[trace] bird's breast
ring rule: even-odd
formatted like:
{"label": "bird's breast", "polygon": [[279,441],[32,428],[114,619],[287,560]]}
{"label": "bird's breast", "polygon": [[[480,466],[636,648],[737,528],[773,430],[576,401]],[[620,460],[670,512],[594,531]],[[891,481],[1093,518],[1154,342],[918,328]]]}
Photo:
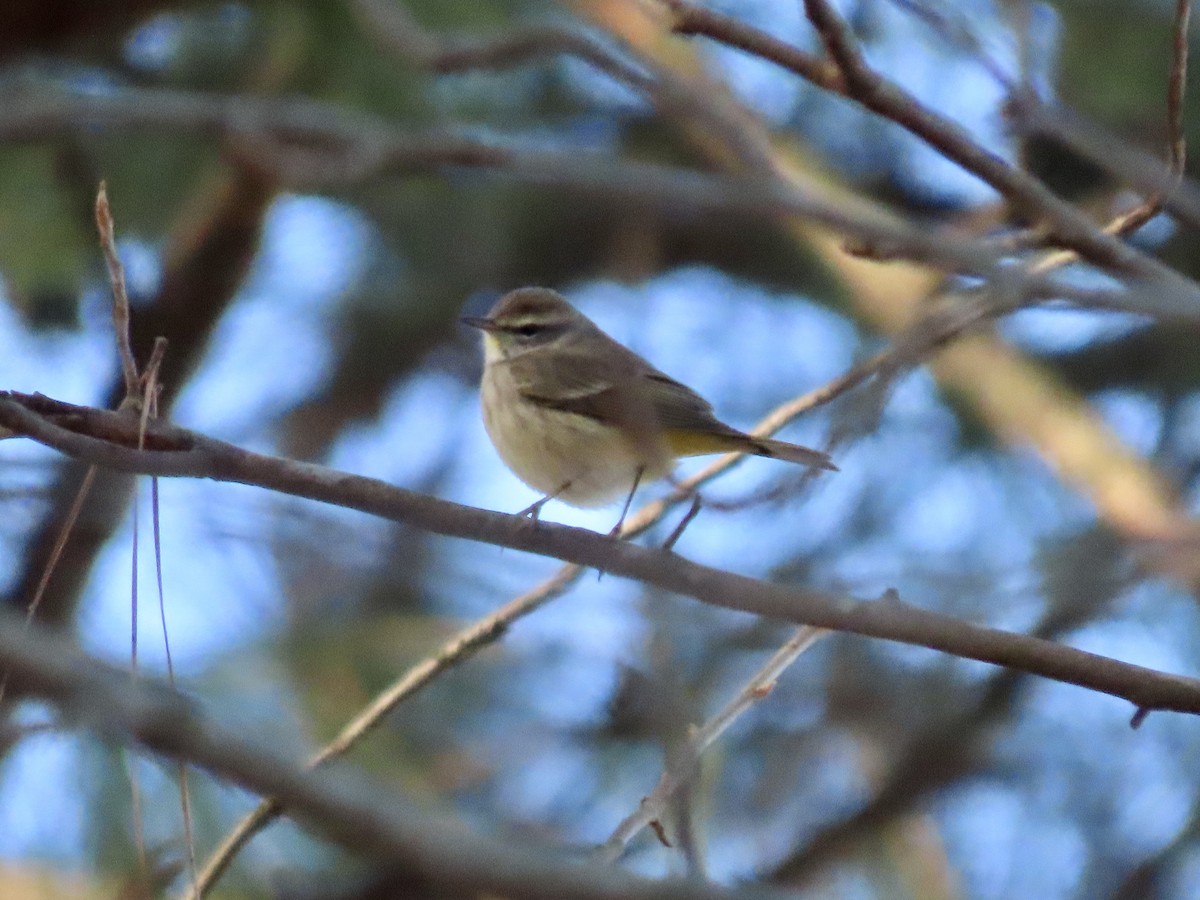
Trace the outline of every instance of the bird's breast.
{"label": "bird's breast", "polygon": [[570,504],[583,507],[603,506],[626,495],[633,485],[638,469],[644,469],[643,483],[659,478],[669,470],[669,459],[643,460],[619,429],[586,416],[545,408],[522,397],[506,366],[489,364],[485,369],[481,391],[484,425],[501,459],[523,482],[545,495],[554,495]]}

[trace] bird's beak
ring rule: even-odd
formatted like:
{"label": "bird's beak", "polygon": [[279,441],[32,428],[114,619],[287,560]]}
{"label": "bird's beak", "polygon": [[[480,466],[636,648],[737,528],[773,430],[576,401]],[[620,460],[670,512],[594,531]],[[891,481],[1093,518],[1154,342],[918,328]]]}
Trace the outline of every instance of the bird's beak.
{"label": "bird's beak", "polygon": [[493,332],[497,330],[497,326],[494,320],[484,317],[473,317],[467,316],[460,319],[462,323],[474,328],[480,329],[486,332]]}

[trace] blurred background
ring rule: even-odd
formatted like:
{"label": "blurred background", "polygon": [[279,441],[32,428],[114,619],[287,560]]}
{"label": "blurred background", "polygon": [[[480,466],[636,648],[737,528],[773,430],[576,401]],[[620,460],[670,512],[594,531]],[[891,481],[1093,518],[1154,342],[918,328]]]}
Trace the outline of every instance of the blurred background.
{"label": "blurred background", "polygon": [[[185,2],[181,0],[8,0],[0,29],[0,387],[111,407],[120,396],[108,284],[90,216],[98,181],[106,178],[131,291],[135,348],[144,362],[154,336],[165,335],[164,416],[243,447],[322,463],[471,505],[516,512],[537,498],[499,463],[478,419],[478,338],[456,320],[529,283],[557,288],[617,338],[712,400],[722,418],[742,428],[884,348],[941,281],[936,271],[851,258],[838,239],[786,223],[448,167],[329,169],[314,145],[285,159],[256,138],[254,111],[285,109],[308,122],[476,137],[504,145],[702,168],[721,166],[712,139],[579,58],[540,54],[505,65],[437,72],[414,49],[452,37],[490,38],[533,24],[582,28],[623,57],[668,73],[740,110],[797,179],[884,202],[917,223],[957,223],[983,234],[1014,223],[995,193],[908,135],[764,62],[700,39],[677,38],[633,0],[478,0]],[[1116,312],[1020,311],[879,387],[854,391],[788,425],[782,438],[831,448],[841,472],[802,483],[788,466],[751,460],[703,490],[711,501],[676,547],[689,558],[749,575],[873,597],[892,587],[913,604],[1181,674],[1200,675],[1200,618],[1187,566],[1147,565],[1146,547],[1200,503],[1200,341],[1194,329]],[[708,755],[687,804],[703,871],[724,883],[773,873],[808,898],[1196,897],[1200,890],[1200,726],[1182,715],[1154,714],[1135,732],[1124,701],[905,646],[837,635],[816,644]],[[612,578],[587,578],[395,711],[348,759],[423,804],[491,833],[528,836],[583,852],[602,841],[654,786],[670,749],[739,689],[791,629]],[[378,691],[464,626],[557,571],[555,561],[439,537],[332,508],[231,485],[167,480],[158,487],[167,626],[183,686],[226,724],[307,757]],[[1045,141],[1020,140],[1004,121],[1007,76],[1160,153],[1174,4],[1161,0],[841,1],[872,62],[996,153],[1025,165],[1103,220],[1126,199],[1102,170]],[[178,859],[183,832],[172,768],[55,724],[53,710],[25,702],[10,708],[0,747],[0,896],[112,896],[136,869],[129,770],[139,773],[147,843]],[[48,586],[37,619],[72,630],[89,650],[120,664],[129,659],[132,530],[150,547],[150,485],[102,474]],[[83,472],[27,441],[0,443],[0,598],[23,611],[36,589]],[[283,821],[253,840],[215,894],[255,898],[350,882],[360,865]],[[254,799],[195,774],[192,781],[197,850],[202,858]],[[803,48],[818,46],[796,0],[713,4]],[[1137,240],[1190,277],[1200,275],[1198,236],[1156,218]],[[151,554],[140,563],[142,665],[165,670]],[[683,873],[689,864],[646,831],[633,840],[622,862],[645,874]],[[608,531],[618,509],[583,513],[552,502],[544,518]],[[1059,443],[1077,417],[1096,466],[1077,471]],[[664,541],[681,509],[639,541]]]}

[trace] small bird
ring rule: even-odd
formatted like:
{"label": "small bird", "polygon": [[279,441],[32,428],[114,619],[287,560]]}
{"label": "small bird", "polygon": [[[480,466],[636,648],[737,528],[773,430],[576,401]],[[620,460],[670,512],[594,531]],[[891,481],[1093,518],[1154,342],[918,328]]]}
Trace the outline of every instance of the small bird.
{"label": "small bird", "polygon": [[485,427],[500,457],[521,480],[545,496],[526,511],[535,517],[543,504],[553,498],[578,507],[601,507],[627,492],[626,509],[640,481],[665,476],[679,457],[729,452],[743,452],[836,471],[827,454],[784,441],[754,437],[718,421],[709,402],[609,336],[554,290],[527,286],[504,295],[484,317],[465,317],[461,321],[483,331],[484,368],[481,385],[481,404]]}

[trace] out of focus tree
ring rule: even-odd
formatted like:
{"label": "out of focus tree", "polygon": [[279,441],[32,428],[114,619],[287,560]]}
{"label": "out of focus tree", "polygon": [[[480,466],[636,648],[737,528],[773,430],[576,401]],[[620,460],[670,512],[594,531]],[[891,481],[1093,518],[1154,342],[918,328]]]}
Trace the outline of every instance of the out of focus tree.
{"label": "out of focus tree", "polygon": [[[72,636],[100,658],[128,660],[132,550],[161,532],[166,619],[183,686],[222,726],[300,757],[317,751],[384,691],[397,692],[344,762],[441,816],[572,859],[603,844],[603,862],[652,876],[758,880],[809,897],[1194,897],[1200,884],[1200,728],[1189,714],[1154,712],[1132,731],[1135,710],[1193,703],[1198,657],[1194,507],[1200,468],[1199,203],[1184,147],[1200,121],[1186,87],[1187,3],[770,0],[705,5],[673,0],[473,1],[336,0],[21,2],[0,12],[0,387],[113,410],[127,393],[112,344],[110,284],[92,220],[97,184],[106,181],[130,292],[133,355],[142,366],[165,336],[158,417],[258,451],[331,465],[472,506],[517,511],[534,499],[494,458],[476,415],[477,347],[455,322],[521,284],[550,285],[743,427],[821,384],[783,436],[829,449],[842,471],[815,479],[756,460],[702,483],[700,514],[674,535],[685,505],[641,513],[647,548],[671,538],[685,558],[794,588],[896,603],[898,624],[795,643],[766,674],[754,674],[792,634],[781,622],[676,596],[650,577],[581,579],[554,560],[433,535],[420,519],[391,523],[285,496],[209,482],[161,481],[152,518],[148,483],[13,439],[0,445],[0,590],[8,608]],[[187,835],[202,863],[253,802],[230,788],[234,776],[192,771],[186,828],[173,766],[74,724],[59,695],[13,680],[0,733],[0,881],[53,897],[188,890]],[[455,875],[385,866],[287,814],[201,876],[228,896],[458,896]],[[162,672],[153,557],[141,554],[141,666]],[[945,637],[906,604],[1002,631]],[[617,512],[581,513],[551,503],[544,517],[607,532]],[[653,822],[618,826],[650,794]],[[638,500],[688,498],[657,484]]]}

